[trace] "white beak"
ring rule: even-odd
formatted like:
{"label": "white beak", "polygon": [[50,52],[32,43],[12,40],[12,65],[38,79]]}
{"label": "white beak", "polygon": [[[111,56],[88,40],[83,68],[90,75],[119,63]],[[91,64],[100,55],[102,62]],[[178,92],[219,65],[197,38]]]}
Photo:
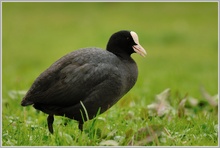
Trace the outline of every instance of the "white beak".
{"label": "white beak", "polygon": [[144,57],[147,55],[147,54],[145,50],[139,43],[138,37],[136,33],[132,31],[130,33],[134,41],[137,45],[134,45],[133,47],[134,51]]}
{"label": "white beak", "polygon": [[144,48],[139,44],[133,46],[134,51],[144,57],[147,55],[147,54]]}

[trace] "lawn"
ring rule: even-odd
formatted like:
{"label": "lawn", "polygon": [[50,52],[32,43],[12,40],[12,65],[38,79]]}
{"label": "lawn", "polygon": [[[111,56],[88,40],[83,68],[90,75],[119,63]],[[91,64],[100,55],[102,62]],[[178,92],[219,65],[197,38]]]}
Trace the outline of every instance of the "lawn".
{"label": "lawn", "polygon": [[[123,2],[87,3],[65,2],[2,2],[2,101],[1,105],[2,111],[2,146],[74,146],[78,145],[82,146],[113,145],[127,146],[131,145],[170,146],[218,146],[218,2]],[[138,65],[139,71],[138,81],[129,93],[124,96],[119,102],[106,112],[100,115],[94,120],[86,122],[82,134],[77,128],[77,124],[74,120],[70,121],[63,117],[55,117],[54,128],[55,132],[52,136],[48,131],[46,119],[47,115],[41,112],[37,112],[33,107],[20,107],[20,101],[38,75],[59,58],[72,51],[86,47],[100,47],[104,49],[111,34],[124,29],[133,30],[138,34],[140,43],[146,50],[148,54],[145,59],[136,54],[132,55]],[[65,121],[69,123],[64,126]]]}

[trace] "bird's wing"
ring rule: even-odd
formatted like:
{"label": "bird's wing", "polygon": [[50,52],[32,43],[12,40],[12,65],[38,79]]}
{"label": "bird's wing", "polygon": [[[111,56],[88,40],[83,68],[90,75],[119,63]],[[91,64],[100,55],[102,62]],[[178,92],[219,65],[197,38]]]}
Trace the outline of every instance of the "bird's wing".
{"label": "bird's wing", "polygon": [[56,62],[39,76],[35,81],[26,96],[24,97],[23,102],[31,102],[32,104],[36,103],[63,106],[68,106],[76,104],[85,99],[91,92],[95,86],[113,77],[116,78],[120,78],[117,66],[108,63],[98,62],[91,62],[89,59],[90,56],[84,56],[83,58],[79,58],[79,55],[75,54],[76,55],[69,56],[62,58]]}

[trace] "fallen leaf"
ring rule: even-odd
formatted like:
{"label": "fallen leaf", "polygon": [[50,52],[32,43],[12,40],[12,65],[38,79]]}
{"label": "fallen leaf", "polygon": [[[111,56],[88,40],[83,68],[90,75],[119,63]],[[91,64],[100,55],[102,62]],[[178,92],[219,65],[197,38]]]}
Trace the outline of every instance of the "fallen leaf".
{"label": "fallen leaf", "polygon": [[161,91],[161,93],[156,95],[156,100],[161,101],[166,100],[170,95],[170,88],[165,89],[162,93]]}
{"label": "fallen leaf", "polygon": [[211,106],[215,107],[218,106],[218,97],[216,100],[216,94],[215,96],[211,96],[205,89],[206,88],[202,87],[200,89],[203,96],[208,102]]}
{"label": "fallen leaf", "polygon": [[178,115],[179,117],[183,117],[185,114],[185,105],[187,100],[186,96],[185,98],[181,100],[178,106]]}
{"label": "fallen leaf", "polygon": [[100,142],[99,145],[102,146],[118,146],[119,145],[118,142],[117,142],[113,140],[104,140]]}
{"label": "fallen leaf", "polygon": [[189,97],[188,100],[189,105],[193,107],[196,107],[199,103],[198,99],[191,97]]}
{"label": "fallen leaf", "polygon": [[169,113],[169,111],[173,108],[170,105],[170,104],[167,100],[170,95],[170,89],[168,88],[166,89],[162,92],[161,93],[156,95],[155,100],[157,100],[153,103],[147,106],[148,109],[150,114],[152,114],[156,113],[156,115],[160,116],[164,116],[162,115]]}
{"label": "fallen leaf", "polygon": [[146,145],[152,142],[153,142],[157,145],[159,145],[158,137],[161,135],[162,131],[164,131],[164,130],[163,126],[159,125],[151,125],[153,126],[149,126],[139,129],[137,133],[135,133],[133,137],[128,144],[130,146],[141,146]]}

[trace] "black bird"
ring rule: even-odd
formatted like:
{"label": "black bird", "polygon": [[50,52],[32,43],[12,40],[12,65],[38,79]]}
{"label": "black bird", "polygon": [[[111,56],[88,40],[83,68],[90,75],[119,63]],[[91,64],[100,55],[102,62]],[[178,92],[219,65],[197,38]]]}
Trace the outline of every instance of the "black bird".
{"label": "black bird", "polygon": [[89,118],[89,120],[95,117],[98,111],[100,114],[104,112],[112,106],[133,87],[136,82],[138,74],[138,70],[135,61],[131,58],[131,54],[135,52],[143,56],[147,55],[144,49],[139,43],[137,34],[132,31],[123,30],[115,33],[109,39],[107,46],[107,50],[103,50],[99,48],[85,48],[74,51],[64,56],[58,60],[42,73],[38,77],[34,82],[21,102],[22,107],[23,106],[33,105],[34,108],[43,112],[49,114],[47,120],[50,133],[53,133],[53,127],[54,115],[63,116],[79,121],[79,129],[83,131],[83,124],[86,120],[86,111]]}

